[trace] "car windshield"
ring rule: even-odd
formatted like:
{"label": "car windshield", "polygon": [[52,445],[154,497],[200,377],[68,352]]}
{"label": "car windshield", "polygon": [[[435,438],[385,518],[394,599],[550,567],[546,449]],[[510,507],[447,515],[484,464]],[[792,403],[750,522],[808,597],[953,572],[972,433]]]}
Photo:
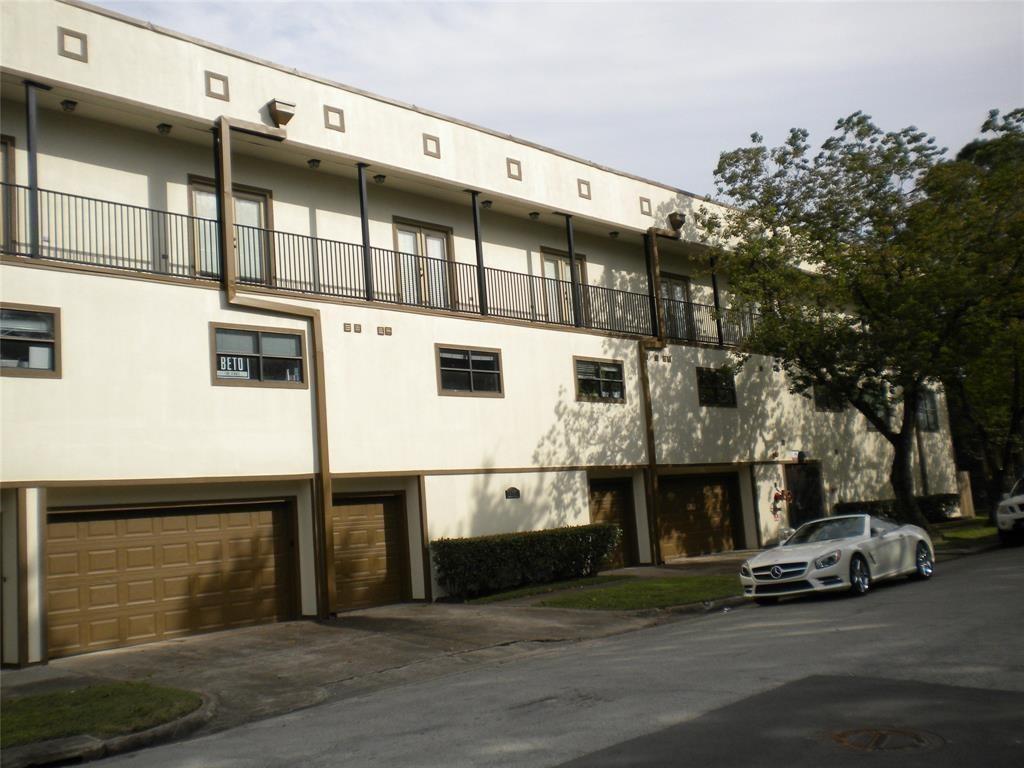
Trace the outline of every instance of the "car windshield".
{"label": "car windshield", "polygon": [[819,542],[853,537],[863,535],[864,531],[864,517],[845,517],[811,522],[800,527],[784,545],[792,545]]}

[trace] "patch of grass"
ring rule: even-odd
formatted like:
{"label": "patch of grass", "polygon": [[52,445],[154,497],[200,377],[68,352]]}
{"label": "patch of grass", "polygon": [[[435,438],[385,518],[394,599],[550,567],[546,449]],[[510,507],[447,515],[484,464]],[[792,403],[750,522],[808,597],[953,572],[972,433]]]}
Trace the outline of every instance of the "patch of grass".
{"label": "patch of grass", "polygon": [[964,542],[979,543],[983,540],[990,538],[994,541],[997,535],[997,528],[993,526],[987,517],[977,517],[972,519],[956,520],[938,524],[933,527],[945,539],[952,542]]}
{"label": "patch of grass", "polygon": [[5,748],[28,743],[83,734],[103,738],[140,731],[183,716],[201,705],[201,697],[194,692],[136,682],[110,682],[71,690],[4,700],[0,727],[0,747]]}
{"label": "patch of grass", "polygon": [[741,594],[741,587],[738,576],[714,575],[699,576],[684,576],[673,578],[635,578],[620,584],[555,596],[539,604],[550,607],[601,610],[619,610],[623,611],[670,607],[718,599]]}
{"label": "patch of grass", "polygon": [[535,595],[551,593],[563,590],[580,589],[635,578],[627,575],[605,576],[598,575],[589,577],[545,584],[538,584],[469,600],[468,602],[476,604],[497,602]]}

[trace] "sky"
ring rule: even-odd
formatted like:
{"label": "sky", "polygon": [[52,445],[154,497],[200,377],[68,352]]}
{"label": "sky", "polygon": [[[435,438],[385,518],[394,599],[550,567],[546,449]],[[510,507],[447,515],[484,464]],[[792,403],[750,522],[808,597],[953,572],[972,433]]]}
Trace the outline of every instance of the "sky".
{"label": "sky", "polygon": [[761,132],[769,144],[781,143],[790,127],[807,128],[815,145],[828,136],[838,118],[861,109],[887,131],[915,125],[954,151],[975,137],[990,108],[1024,107],[1024,2],[871,2],[587,2],[221,2],[92,0],[95,4],[267,60],[454,117],[702,195],[714,194],[714,169],[720,153],[748,144],[751,132]]}

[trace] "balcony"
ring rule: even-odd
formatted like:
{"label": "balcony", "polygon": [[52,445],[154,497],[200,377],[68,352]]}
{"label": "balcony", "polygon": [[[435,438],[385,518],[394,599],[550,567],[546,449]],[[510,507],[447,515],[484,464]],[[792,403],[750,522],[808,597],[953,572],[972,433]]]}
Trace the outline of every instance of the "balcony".
{"label": "balcony", "polygon": [[[370,251],[371,281],[367,292],[363,245],[240,225],[234,225],[239,284],[297,294],[374,301],[472,315],[482,315],[477,265],[372,247]],[[218,221],[47,190],[39,190],[37,258],[190,280],[217,281],[221,278]],[[576,326],[571,282],[489,267],[483,268],[488,316],[559,326]],[[581,326],[591,329],[642,336],[653,336],[651,297],[645,294],[583,284],[580,288]],[[667,336],[676,341],[729,345],[739,343],[747,326],[723,312],[720,337],[714,306],[665,300]],[[5,255],[32,256],[28,187],[2,184],[0,201],[0,248]]]}

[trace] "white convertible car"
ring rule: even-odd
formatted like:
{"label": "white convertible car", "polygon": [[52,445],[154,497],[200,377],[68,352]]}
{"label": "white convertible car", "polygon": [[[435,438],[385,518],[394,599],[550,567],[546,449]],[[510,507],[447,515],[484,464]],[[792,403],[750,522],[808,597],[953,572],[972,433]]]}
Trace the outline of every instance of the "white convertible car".
{"label": "white convertible car", "polygon": [[868,515],[850,515],[818,519],[805,523],[777,547],[763,552],[742,564],[740,574],[745,595],[762,603],[774,602],[780,597],[807,593],[846,590],[859,595],[867,594],[873,581],[905,575],[928,579],[934,572],[934,551],[928,532],[917,526],[896,524],[884,519]]}

